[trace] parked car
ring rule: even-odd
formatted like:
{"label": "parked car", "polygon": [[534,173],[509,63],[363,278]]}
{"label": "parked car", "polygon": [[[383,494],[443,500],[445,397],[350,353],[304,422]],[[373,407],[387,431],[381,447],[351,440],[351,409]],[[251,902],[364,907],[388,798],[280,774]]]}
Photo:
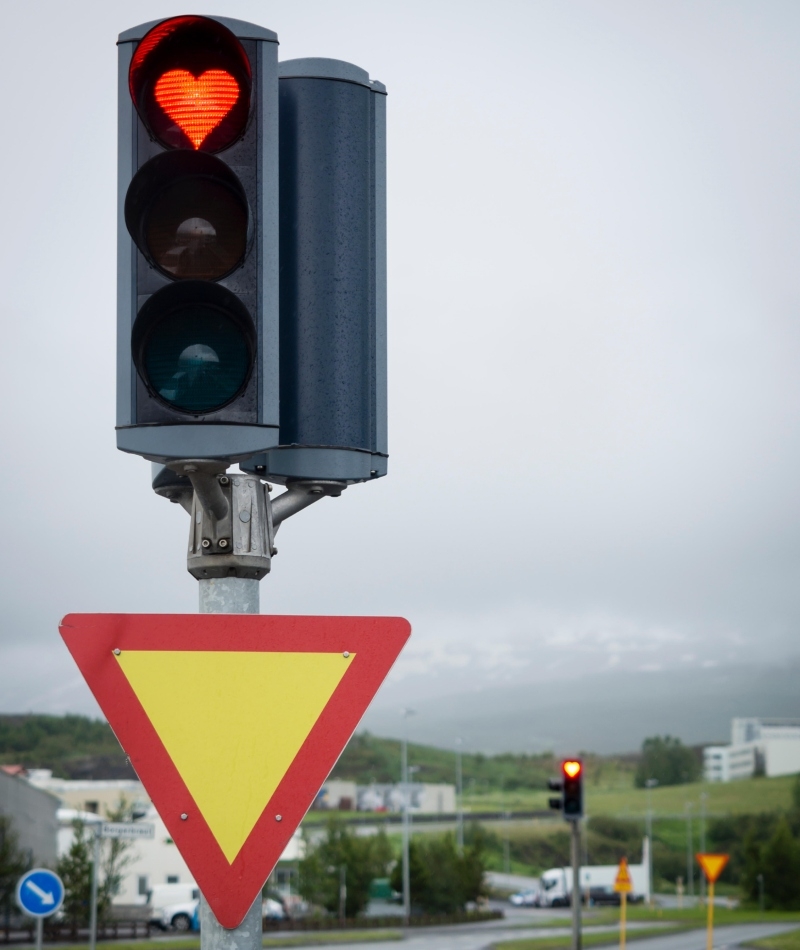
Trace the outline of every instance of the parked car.
{"label": "parked car", "polygon": [[530,888],[510,895],[509,901],[513,906],[528,907],[538,907],[542,906],[542,893],[540,888]]}
{"label": "parked car", "polygon": [[151,922],[165,931],[171,929],[181,932],[187,932],[192,929],[192,923],[199,905],[199,900],[194,900],[168,905],[160,909],[151,918]]}
{"label": "parked car", "polygon": [[262,906],[262,918],[272,920],[284,920],[287,916],[284,905],[279,901],[268,897],[263,899]]}

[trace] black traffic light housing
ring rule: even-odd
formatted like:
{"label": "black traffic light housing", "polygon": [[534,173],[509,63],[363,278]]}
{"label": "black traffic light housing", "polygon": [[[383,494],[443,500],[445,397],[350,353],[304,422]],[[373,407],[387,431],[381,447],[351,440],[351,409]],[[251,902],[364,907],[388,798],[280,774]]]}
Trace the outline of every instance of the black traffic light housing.
{"label": "black traffic light housing", "polygon": [[583,762],[579,759],[573,758],[562,761],[560,769],[560,779],[552,779],[548,781],[548,789],[561,792],[560,798],[549,798],[549,807],[554,809],[561,810],[566,820],[576,820],[583,817]]}
{"label": "black traffic light housing", "polygon": [[242,465],[247,470],[279,482],[301,479],[323,479],[350,483],[378,478],[387,472],[386,272],[386,88],[354,64],[331,59],[295,59],[279,64],[280,164],[280,445]]}
{"label": "black traffic light housing", "polygon": [[270,30],[234,19],[191,15],[142,24],[119,37],[118,280],[117,444],[120,449],[163,463],[179,459],[239,461],[279,442],[278,101],[277,35]]}

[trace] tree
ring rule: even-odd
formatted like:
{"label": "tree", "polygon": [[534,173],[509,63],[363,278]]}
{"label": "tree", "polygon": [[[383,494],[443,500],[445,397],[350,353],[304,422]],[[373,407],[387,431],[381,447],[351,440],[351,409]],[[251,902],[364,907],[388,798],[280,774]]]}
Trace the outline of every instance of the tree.
{"label": "tree", "polygon": [[679,739],[668,735],[663,737],[651,737],[644,740],[635,777],[635,785],[640,788],[644,788],[648,780],[655,779],[659,785],[674,785],[687,783],[699,779],[702,770],[700,760],[693,750],[683,745]]}
{"label": "tree", "polygon": [[[85,823],[79,819],[72,823],[73,839],[68,852],[60,858],[57,864],[57,872],[64,885],[65,893],[62,909],[65,917],[73,928],[83,925],[90,919],[92,857],[90,853],[92,846],[91,834],[87,832]],[[101,906],[98,899],[98,911]]]}
{"label": "tree", "polygon": [[15,831],[10,817],[0,813],[0,907],[5,915],[10,911],[18,879],[29,867],[29,861],[27,855],[19,848],[18,837]]}
{"label": "tree", "polygon": [[781,817],[772,836],[762,849],[762,873],[764,877],[764,889],[767,906],[788,910],[800,907],[800,851],[785,817]]}
{"label": "tree", "polygon": [[[463,910],[468,902],[477,900],[485,894],[484,876],[485,872],[484,842],[480,830],[473,829],[463,853],[459,855],[453,834],[419,836],[409,844],[409,870],[411,903],[413,908],[432,914],[452,914]],[[402,867],[399,863],[394,869],[391,882],[396,891],[402,890]]]}
{"label": "tree", "polygon": [[[73,824],[73,840],[68,853],[60,858],[57,865],[57,871],[64,884],[65,894],[63,909],[64,915],[74,928],[88,922],[90,916],[92,871],[95,828],[88,828],[83,821],[77,819]],[[113,898],[120,890],[124,870],[131,862],[131,842],[114,839],[101,839],[97,905],[98,920],[107,916]],[[110,821],[130,821],[132,816],[132,805],[122,796],[117,806],[106,810],[106,818]]]}
{"label": "tree", "polygon": [[331,819],[327,826],[326,837],[299,864],[299,889],[302,896],[311,903],[323,907],[331,913],[338,913],[341,868],[345,869],[346,896],[345,915],[349,918],[354,918],[365,909],[369,900],[370,885],[375,878],[386,875],[393,856],[391,846],[384,832],[368,837],[358,837],[337,819]]}
{"label": "tree", "polygon": [[795,778],[792,788],[792,806],[795,812],[800,812],[800,773]]}

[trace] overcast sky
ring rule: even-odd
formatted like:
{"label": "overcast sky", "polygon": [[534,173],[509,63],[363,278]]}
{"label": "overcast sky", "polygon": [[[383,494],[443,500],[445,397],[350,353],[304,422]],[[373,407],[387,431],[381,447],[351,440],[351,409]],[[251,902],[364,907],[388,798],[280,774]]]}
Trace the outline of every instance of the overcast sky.
{"label": "overcast sky", "polygon": [[800,324],[798,320],[800,5],[794,0],[496,1],[260,2],[229,0],[219,7],[190,9],[168,2],[30,0],[4,8],[4,53],[0,61],[1,183],[4,226],[0,229],[2,449],[0,711],[97,711],[57,634],[58,619],[68,611],[194,612],[197,583],[184,571],[188,516],[150,492],[148,463],[115,450],[116,35],[139,22],[186,12],[219,13],[263,24],[279,33],[281,59],[323,55],[355,62],[388,86],[389,168],[390,476],[305,511],[282,528],[272,574],[261,585],[262,613],[404,614],[415,631],[383,703],[488,684],[530,682],[614,670],[696,669],[708,664],[781,662],[797,655],[800,620]]}

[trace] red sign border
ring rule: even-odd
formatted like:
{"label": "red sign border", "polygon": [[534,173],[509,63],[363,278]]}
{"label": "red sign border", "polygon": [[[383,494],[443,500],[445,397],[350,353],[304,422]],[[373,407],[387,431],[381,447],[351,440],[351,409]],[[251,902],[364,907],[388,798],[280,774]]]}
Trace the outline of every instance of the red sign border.
{"label": "red sign border", "polygon": [[[58,630],[218,921],[230,929],[241,922],[311,804],[410,635],[410,624],[402,618],[207,614],[67,614]],[[349,652],[355,656],[233,863],[229,863],[114,656],[114,650],[278,652]]]}

